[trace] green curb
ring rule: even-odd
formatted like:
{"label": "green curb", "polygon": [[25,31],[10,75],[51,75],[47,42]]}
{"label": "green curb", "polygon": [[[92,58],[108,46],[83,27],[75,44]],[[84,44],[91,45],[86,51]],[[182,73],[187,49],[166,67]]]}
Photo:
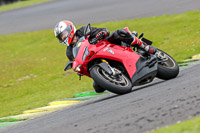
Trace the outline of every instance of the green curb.
{"label": "green curb", "polygon": [[6,121],[10,119],[17,119],[18,121],[22,120],[33,119],[40,116],[53,112],[54,111],[47,111],[43,112],[32,113],[26,114],[22,114],[14,116],[11,116],[0,118],[1,120],[5,120]]}
{"label": "green curb", "polygon": [[5,122],[12,122],[21,121],[18,119],[14,118],[11,118],[7,119],[0,119],[0,123]]}
{"label": "green curb", "polygon": [[18,123],[24,122],[22,121],[16,121],[14,122],[6,122],[0,123],[0,128],[2,128],[14,125]]}
{"label": "green curb", "polygon": [[186,63],[184,63],[178,64],[181,70],[187,68],[191,67],[192,66],[200,63],[200,60],[191,60],[189,61],[188,59]]}
{"label": "green curb", "polygon": [[80,97],[90,96],[97,95],[101,95],[109,92],[107,91],[106,91],[102,93],[97,93],[94,91],[87,91],[89,92],[85,92],[77,94],[74,95],[75,98]]}
{"label": "green curb", "polygon": [[54,104],[56,105],[42,107],[29,110],[27,110],[23,112],[24,114],[33,113],[41,112],[50,111],[54,111],[62,109],[68,107],[72,105],[74,105],[74,103],[72,104]]}
{"label": "green curb", "polygon": [[99,95],[92,95],[90,96],[79,97],[71,98],[61,99],[53,101],[51,102],[60,101],[83,101],[91,99],[96,97]]}

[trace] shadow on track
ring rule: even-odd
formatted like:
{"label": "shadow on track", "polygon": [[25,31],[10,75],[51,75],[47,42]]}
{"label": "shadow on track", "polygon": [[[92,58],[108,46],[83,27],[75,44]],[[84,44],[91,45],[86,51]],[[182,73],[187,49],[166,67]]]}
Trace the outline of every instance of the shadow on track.
{"label": "shadow on track", "polygon": [[[100,98],[102,97],[98,97],[98,99],[94,99],[93,101],[87,103],[87,105],[88,105],[101,102],[112,99],[123,95],[118,95],[113,93],[113,94],[114,95],[110,94],[105,97],[105,94],[104,97]],[[165,82],[165,80],[160,80],[154,83],[151,83],[147,85],[144,85],[140,87],[137,87],[130,92],[130,93],[141,90],[142,89],[144,89],[155,85],[158,84]],[[129,94],[128,92],[127,94]],[[126,95],[125,93],[124,95]]]}
{"label": "shadow on track", "polygon": [[161,80],[154,83],[152,83],[145,85],[143,85],[139,87],[136,87],[135,90],[133,86],[132,92],[138,91],[142,89],[150,87],[154,85],[162,83],[166,81],[167,80],[162,80],[158,79]]}

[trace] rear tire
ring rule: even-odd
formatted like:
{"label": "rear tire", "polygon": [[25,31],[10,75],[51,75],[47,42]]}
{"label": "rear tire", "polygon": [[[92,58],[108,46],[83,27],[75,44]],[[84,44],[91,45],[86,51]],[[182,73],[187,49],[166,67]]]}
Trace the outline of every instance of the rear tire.
{"label": "rear tire", "polygon": [[156,54],[159,61],[159,58],[162,58],[157,56],[159,56],[159,55],[163,57],[164,58],[168,58],[168,60],[164,62],[158,63],[158,67],[157,76],[155,77],[162,79],[167,80],[177,77],[177,76],[179,72],[179,67],[176,61],[168,54],[163,51],[158,49]]}
{"label": "rear tire", "polygon": [[[107,73],[102,68],[98,66],[95,66],[91,69],[90,74],[91,76],[96,84],[97,84],[102,88],[111,92],[118,94],[124,94],[128,93],[132,91],[132,85],[129,79],[123,74],[118,75],[118,77],[114,77],[113,75],[110,75]],[[117,71],[116,68],[115,71]]]}

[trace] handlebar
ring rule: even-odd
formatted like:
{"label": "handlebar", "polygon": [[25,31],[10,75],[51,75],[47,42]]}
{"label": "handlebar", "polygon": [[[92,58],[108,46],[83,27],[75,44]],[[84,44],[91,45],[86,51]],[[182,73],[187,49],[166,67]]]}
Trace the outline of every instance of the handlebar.
{"label": "handlebar", "polygon": [[94,44],[97,43],[98,39],[94,37],[95,38],[90,39],[89,42],[90,44]]}

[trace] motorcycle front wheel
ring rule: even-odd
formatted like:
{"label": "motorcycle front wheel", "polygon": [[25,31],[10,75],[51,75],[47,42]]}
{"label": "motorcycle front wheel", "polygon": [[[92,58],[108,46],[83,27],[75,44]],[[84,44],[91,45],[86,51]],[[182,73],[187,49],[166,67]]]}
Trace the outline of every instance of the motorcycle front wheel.
{"label": "motorcycle front wheel", "polygon": [[94,82],[93,83],[93,88],[94,88],[96,93],[102,93],[106,90],[102,88]]}
{"label": "motorcycle front wheel", "polygon": [[[125,94],[131,92],[132,88],[132,85],[129,79],[122,73],[121,73],[117,75],[111,75],[109,74],[103,69],[97,65],[98,66],[95,66],[91,69],[90,74],[91,76],[95,82],[96,83],[102,88],[111,92],[118,94]],[[115,71],[119,71],[120,70],[114,69]]]}
{"label": "motorcycle front wheel", "polygon": [[156,55],[158,59],[158,67],[157,76],[155,77],[162,79],[167,80],[177,77],[177,76],[179,72],[179,67],[177,63],[170,55],[163,51],[159,49],[158,49],[156,53]]}

